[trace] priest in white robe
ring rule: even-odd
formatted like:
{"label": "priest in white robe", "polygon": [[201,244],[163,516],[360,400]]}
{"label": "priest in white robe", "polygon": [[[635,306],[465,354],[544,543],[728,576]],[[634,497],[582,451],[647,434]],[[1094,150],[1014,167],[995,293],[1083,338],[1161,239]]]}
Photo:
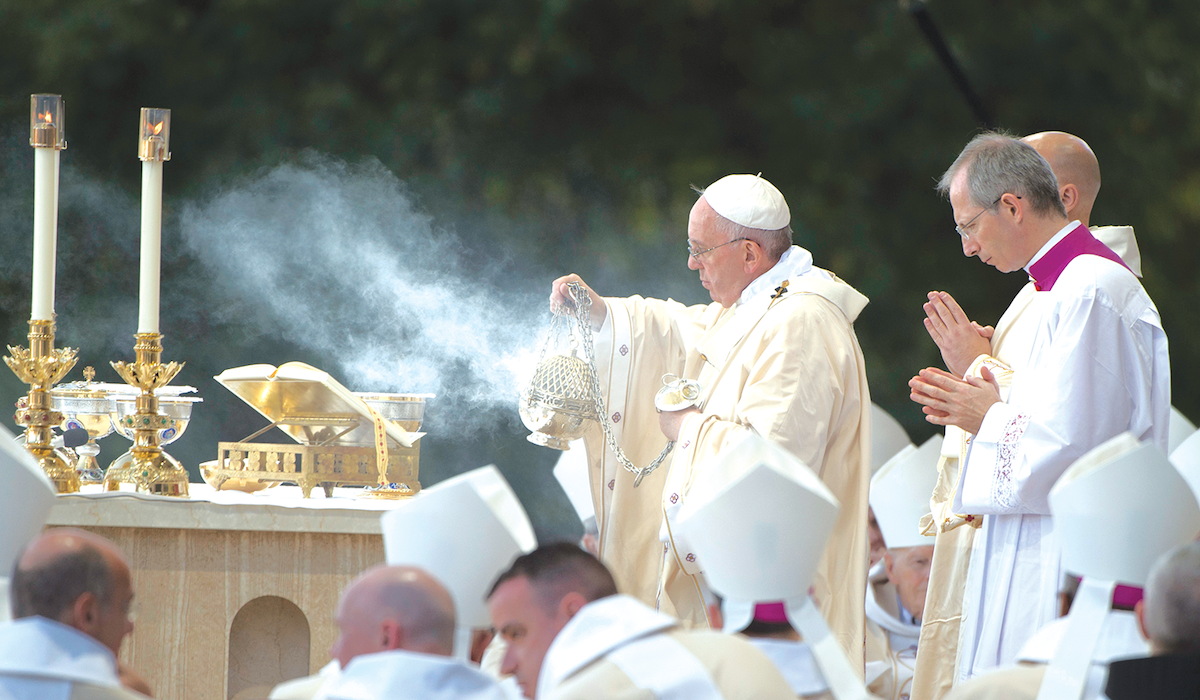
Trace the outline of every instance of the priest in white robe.
{"label": "priest in white robe", "polygon": [[[950,507],[968,445],[966,433],[954,426],[947,426],[937,484],[930,499],[930,512],[921,522],[922,532],[936,541],[920,645],[926,651],[918,656],[912,689],[913,700],[941,700],[958,679],[961,622],[966,606],[964,596],[975,535],[983,520],[980,516],[954,513]],[[1002,397],[1006,399],[1014,372],[1019,372],[1029,354],[1041,303],[1047,296],[1038,294],[1032,279],[1019,292],[993,329],[972,323],[950,295],[944,292],[932,292],[925,308],[927,330],[938,345],[950,371],[962,377],[969,372],[977,375],[985,365],[998,380]],[[1037,133],[1022,139],[1047,160],[1056,177],[1060,197],[1068,218],[1089,226],[1091,213],[1102,182],[1097,158],[1086,142],[1076,136],[1057,131]],[[1137,277],[1142,278],[1140,254],[1132,226],[1104,226],[1089,228],[1093,235],[1119,256]]]}
{"label": "priest in white robe", "polygon": [[1077,457],[1109,438],[1127,430],[1164,448],[1170,400],[1168,348],[1156,308],[1128,267],[1083,225],[1066,217],[1053,171],[1033,147],[1000,134],[976,136],[946,173],[938,188],[948,192],[964,251],[1007,273],[1023,269],[1034,279],[1037,305],[1027,352],[1015,359],[1024,370],[1014,375],[1007,399],[1002,401],[994,372],[986,366],[963,378],[930,367],[910,382],[913,400],[923,405],[930,423],[958,426],[971,436],[950,507],[952,513],[986,516],[973,548],[966,598],[970,603],[960,629],[959,678],[964,678],[1012,661],[1036,630],[1054,617],[1060,559],[1046,497],[1056,480]]}
{"label": "priest in white robe", "polygon": [[[867,571],[866,495],[870,464],[869,399],[863,358],[852,324],[868,300],[833,274],[814,266],[810,252],[791,244],[790,213],[780,192],[760,176],[732,175],[715,182],[696,203],[689,218],[688,266],[698,273],[714,304],[687,307],[671,300],[602,298],[590,289],[597,364],[612,433],[634,467],[646,468],[670,440],[676,444],[662,465],[639,484],[608,447],[598,426],[586,436],[600,538],[600,557],[613,571],[622,590],[666,613],[708,627],[705,583],[693,551],[673,530],[673,519],[686,498],[696,466],[751,430],[777,443],[814,469],[842,503],[839,520],[814,583],[814,594],[841,646],[861,665],[864,628],[863,598]],[[654,397],[667,373],[699,382],[701,393],[696,406],[688,410],[655,414]],[[568,303],[567,283],[583,281],[573,274],[554,281],[551,298],[553,307]]]}

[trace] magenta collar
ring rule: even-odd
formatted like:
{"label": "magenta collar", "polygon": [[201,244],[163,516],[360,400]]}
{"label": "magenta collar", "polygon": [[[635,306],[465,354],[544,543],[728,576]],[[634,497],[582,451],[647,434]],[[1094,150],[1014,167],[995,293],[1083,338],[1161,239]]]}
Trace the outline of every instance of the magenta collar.
{"label": "magenta collar", "polygon": [[1105,258],[1128,268],[1122,259],[1114,252],[1093,236],[1087,227],[1081,224],[1063,238],[1027,270],[1034,281],[1037,291],[1049,291],[1070,262],[1079,256],[1089,254]]}

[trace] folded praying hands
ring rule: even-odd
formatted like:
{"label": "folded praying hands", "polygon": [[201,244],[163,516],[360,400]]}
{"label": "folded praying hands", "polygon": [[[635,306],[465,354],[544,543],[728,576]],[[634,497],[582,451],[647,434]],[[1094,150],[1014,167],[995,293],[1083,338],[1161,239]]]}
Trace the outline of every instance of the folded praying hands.
{"label": "folded praying hands", "polygon": [[963,377],[975,359],[981,355],[991,353],[991,339],[994,329],[990,326],[982,326],[968,319],[961,308],[951,295],[945,292],[931,291],[928,295],[929,301],[922,306],[928,317],[924,320],[925,328],[940,350],[947,367],[953,375]]}

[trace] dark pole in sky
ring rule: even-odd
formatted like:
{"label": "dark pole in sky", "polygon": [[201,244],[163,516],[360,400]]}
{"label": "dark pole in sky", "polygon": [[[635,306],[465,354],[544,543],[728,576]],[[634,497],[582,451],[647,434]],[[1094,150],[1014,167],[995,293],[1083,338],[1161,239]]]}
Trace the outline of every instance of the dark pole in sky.
{"label": "dark pole in sky", "polygon": [[974,90],[958,62],[952,54],[935,22],[928,11],[925,0],[901,0],[901,7],[906,8],[918,25],[932,49],[949,74],[952,81],[961,94],[979,123],[990,130],[996,128],[995,119],[980,97]]}

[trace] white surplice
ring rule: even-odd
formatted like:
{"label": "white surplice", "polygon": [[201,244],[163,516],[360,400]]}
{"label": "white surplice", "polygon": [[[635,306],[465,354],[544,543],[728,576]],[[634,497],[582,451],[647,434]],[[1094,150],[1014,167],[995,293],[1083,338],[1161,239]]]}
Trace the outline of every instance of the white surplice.
{"label": "white surplice", "polygon": [[869,398],[863,359],[852,324],[868,300],[832,274],[814,266],[807,250],[794,245],[773,267],[749,285],[737,303],[727,309],[716,303],[689,307],[674,302],[639,298],[605,299],[609,314],[596,338],[596,358],[611,429],[631,461],[644,468],[665,445],[652,402],[665,372],[696,380],[701,384],[701,412],[684,419],[676,446],[660,468],[637,486],[606,445],[598,427],[585,436],[589,456],[591,485],[600,533],[600,557],[614,573],[619,589],[692,624],[707,626],[703,564],[673,532],[673,520],[695,476],[694,468],[750,429],[786,448],[813,469],[837,497],[842,509],[813,584],[815,596],[835,635],[857,668],[861,668],[864,621],[862,606],[867,568],[866,498],[869,475]]}
{"label": "white surplice", "polygon": [[[951,510],[987,516],[973,546],[964,604],[958,677],[960,681],[1014,660],[1031,635],[1055,617],[1061,560],[1047,503],[1048,492],[1060,475],[1081,455],[1124,430],[1165,450],[1170,402],[1169,363],[1166,338],[1155,306],[1134,275],[1120,264],[1094,255],[1081,255],[1070,260],[1051,289],[1037,292],[1032,341],[1027,358],[1013,358],[1020,369],[1015,375],[1006,401],[992,405],[970,444]],[[1035,262],[1078,224],[1072,221],[1033,258]]]}
{"label": "white surplice", "polygon": [[107,647],[83,632],[44,617],[28,617],[0,624],[0,698],[7,700],[67,700],[80,696],[108,700],[145,697],[121,687],[115,657]]}
{"label": "white surplice", "polygon": [[715,632],[691,632],[680,629],[678,620],[662,615],[629,596],[614,595],[586,604],[563,628],[545,653],[538,679],[536,697],[540,700],[581,700],[589,698],[680,700],[789,700],[796,696],[770,660],[742,638]]}
{"label": "white surplice", "polygon": [[506,700],[496,680],[475,667],[456,658],[399,650],[393,650],[357,656],[315,696],[319,700]]}

